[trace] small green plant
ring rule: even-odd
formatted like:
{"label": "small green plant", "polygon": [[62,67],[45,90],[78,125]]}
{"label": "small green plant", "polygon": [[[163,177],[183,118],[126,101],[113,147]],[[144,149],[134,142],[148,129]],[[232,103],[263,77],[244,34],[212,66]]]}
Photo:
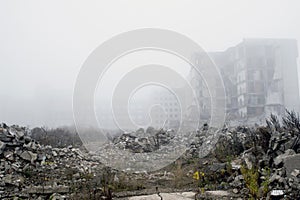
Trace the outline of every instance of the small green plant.
{"label": "small green plant", "polygon": [[259,174],[258,170],[254,167],[253,167],[250,169],[244,166],[241,167],[241,172],[244,178],[246,186],[249,190],[250,191],[251,199],[257,199],[259,196],[259,184],[258,180],[259,178]]}
{"label": "small green plant", "polygon": [[231,156],[227,156],[226,171],[229,175],[231,175],[233,170],[232,167],[232,163],[231,165],[232,159],[232,157]]}
{"label": "small green plant", "polygon": [[261,183],[262,187],[262,192],[263,196],[266,196],[269,191],[270,178],[270,174],[271,174],[270,168],[267,167],[263,169],[263,170],[265,174],[265,180]]}
{"label": "small green plant", "polygon": [[205,188],[203,186],[201,189],[201,194],[204,194],[205,192]]}
{"label": "small green plant", "polygon": [[197,184],[197,187],[202,188],[200,187],[204,187],[206,183],[205,178],[205,173],[200,171],[196,171],[193,175],[193,179],[195,179]]}

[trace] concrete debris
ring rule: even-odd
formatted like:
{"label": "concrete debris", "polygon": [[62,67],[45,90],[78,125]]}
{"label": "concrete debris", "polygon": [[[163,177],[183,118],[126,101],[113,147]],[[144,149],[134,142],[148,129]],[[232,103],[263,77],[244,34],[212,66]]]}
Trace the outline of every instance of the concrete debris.
{"label": "concrete debris", "polygon": [[[299,172],[300,168],[300,154],[293,154],[295,155],[286,156],[284,160],[284,168],[285,166],[287,176],[290,177],[290,175],[291,175],[293,174],[291,173],[296,170],[297,171]],[[297,174],[297,172],[296,173],[294,172],[294,174]]]}
{"label": "concrete debris", "polygon": [[[212,154],[217,160],[228,164],[228,157],[234,156],[234,160],[230,161],[230,176],[219,181],[228,182],[235,194],[239,191],[242,197],[251,195],[255,198],[264,197],[284,196],[289,199],[298,199],[300,195],[299,191],[300,187],[300,151],[299,138],[300,136],[298,132],[294,133],[295,129],[290,130],[284,129],[272,129],[265,127],[254,127],[252,128],[232,127],[223,132]],[[256,182],[258,183],[257,194],[252,194],[247,185],[248,184],[252,184],[248,181]],[[222,171],[222,169],[218,170],[210,170],[216,174]],[[216,164],[211,163],[211,167]],[[239,151],[243,148],[243,152]],[[257,176],[257,180],[253,179]],[[225,171],[223,168],[223,174]]]}
{"label": "concrete debris", "polygon": [[147,195],[131,197],[130,196],[129,200],[161,200],[159,199],[168,200],[188,200],[195,199],[195,193],[191,192],[186,192],[184,193],[160,193],[160,196],[159,196],[156,194],[151,195]]}
{"label": "concrete debris", "polygon": [[[183,144],[188,143],[186,153],[180,157],[180,165],[175,163],[173,172],[169,167],[153,172],[136,173],[137,180],[143,180],[152,184],[160,182],[166,185],[179,180],[178,176],[189,176],[189,180],[196,181],[192,178],[195,172],[195,166],[199,167],[198,172],[198,178],[199,182],[196,187],[204,190],[196,194],[197,199],[214,199],[221,197],[225,199],[240,199],[246,197],[257,199],[264,197],[271,199],[284,196],[288,199],[297,199],[300,195],[300,154],[299,135],[298,130],[261,127],[227,127],[221,130],[213,130],[219,132],[220,136],[213,148],[206,148],[209,153],[205,158],[199,158],[199,152],[206,147],[209,141],[205,140],[212,128],[206,126],[195,134],[193,140],[184,141],[185,137],[180,137],[172,131],[147,129],[146,133],[142,128],[136,132],[122,134],[112,139],[109,144],[115,148],[130,152],[129,156],[135,155],[139,156],[160,150],[168,149],[169,144]],[[97,173],[105,168],[99,161],[98,156],[86,153],[83,149],[75,148],[69,145],[64,147],[55,147],[43,145],[32,138],[28,129],[17,126],[8,126],[0,123],[0,199],[12,199],[16,197],[26,199],[62,199],[75,198],[86,184],[96,176],[98,183],[103,181]],[[119,185],[131,179],[123,175],[127,172],[118,173],[110,169],[110,180]],[[102,193],[96,198],[101,199],[101,195],[106,193],[109,197],[110,193],[106,188],[94,187],[92,191],[87,187],[88,194]],[[195,197],[180,196],[180,194],[165,194],[165,197],[186,199]],[[188,166],[191,162],[193,167],[185,171],[180,168]],[[81,196],[80,199],[87,199],[87,196]],[[157,194],[150,197],[157,198]],[[132,162],[129,157],[128,163]],[[136,188],[143,188],[142,185]]]}
{"label": "concrete debris", "polygon": [[0,154],[2,154],[4,149],[5,149],[5,143],[1,141],[0,142]]}
{"label": "concrete debris", "polygon": [[125,133],[113,139],[113,144],[121,149],[127,149],[134,153],[143,153],[152,152],[158,149],[162,146],[169,144],[171,140],[174,136],[170,133],[173,131],[168,131],[160,130],[152,134],[147,134],[147,135],[139,129],[137,132],[133,133]]}
{"label": "concrete debris", "polygon": [[225,200],[234,199],[240,199],[237,194],[226,191],[221,190],[217,190],[215,191],[207,191],[203,193],[199,194],[196,195],[196,199],[198,200],[207,199],[211,200],[218,199],[227,199]]}
{"label": "concrete debris", "polygon": [[[203,172],[199,179],[205,192],[198,195],[198,199],[214,199],[219,192],[210,192],[205,190],[216,189],[222,193],[224,198],[227,194],[229,199],[242,199],[251,195],[254,199],[264,197],[271,198],[276,190],[283,191],[285,196],[290,199],[297,199],[300,195],[299,191],[300,187],[300,147],[297,142],[299,141],[298,136],[288,130],[272,129],[265,127],[251,127],[251,128],[239,126],[225,129],[220,131],[221,135],[213,150],[204,158],[199,171]],[[156,132],[152,130],[152,136],[142,132],[134,133],[126,133],[114,139],[114,145],[122,149],[137,153],[156,151],[159,145],[168,145],[169,140],[174,140],[173,136],[167,134],[161,130],[160,133],[166,134],[158,140],[154,142]],[[205,147],[205,138],[210,130],[210,128],[205,128],[195,134],[195,139],[191,141],[186,154],[180,158],[188,163],[190,159],[194,159],[199,160],[199,149]],[[169,172],[164,174],[170,174],[170,176],[163,175],[164,173],[150,173],[148,180],[161,180],[168,181],[176,179],[176,176]],[[257,183],[257,188],[249,187],[252,183]],[[192,176],[193,172],[188,171],[188,176]],[[206,182],[206,184],[201,183]]]}
{"label": "concrete debris", "polygon": [[65,195],[61,195],[57,193],[53,193],[50,197],[49,199],[54,200],[63,200],[67,199],[67,196]]}
{"label": "concrete debris", "polygon": [[291,149],[287,149],[289,150],[286,150],[284,154],[278,155],[274,160],[274,164],[277,166],[281,164],[282,162],[283,164],[284,158],[285,160],[288,156],[293,155],[296,153]]}
{"label": "concrete debris", "polygon": [[296,177],[300,174],[300,170],[296,169],[294,169],[290,174],[292,175],[290,176]]}
{"label": "concrete debris", "polygon": [[0,199],[13,199],[17,198],[22,199],[48,199],[51,194],[52,199],[67,199],[70,195],[70,186],[74,186],[74,184],[86,184],[87,178],[95,173],[100,165],[100,163],[91,159],[86,153],[82,153],[81,150],[72,147],[64,148],[53,148],[50,146],[44,146],[33,140],[30,135],[30,131],[26,128],[17,126],[8,126],[5,124],[0,124]]}
{"label": "concrete debris", "polygon": [[23,151],[20,156],[22,159],[29,161],[30,161],[32,164],[35,160],[36,162],[37,156],[38,155],[30,151]]}

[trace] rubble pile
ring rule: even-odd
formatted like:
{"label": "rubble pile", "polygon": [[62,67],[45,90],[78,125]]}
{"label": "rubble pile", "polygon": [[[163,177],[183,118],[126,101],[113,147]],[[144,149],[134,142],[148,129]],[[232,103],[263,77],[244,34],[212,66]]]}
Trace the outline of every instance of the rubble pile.
{"label": "rubble pile", "polygon": [[170,130],[166,131],[162,129],[152,134],[148,133],[147,134],[141,129],[140,128],[137,132],[133,133],[125,133],[113,139],[113,144],[123,150],[127,149],[132,152],[135,153],[145,153],[152,152],[158,149],[162,146],[169,144],[172,138],[173,139],[174,138],[173,131],[174,130]]}
{"label": "rubble pile", "polygon": [[15,126],[8,126],[5,124],[0,124],[0,199],[24,198],[39,199],[49,198],[52,194],[52,198],[59,199],[63,199],[67,196],[73,193],[76,193],[77,185],[83,185],[91,175],[93,177],[97,167],[99,167],[99,163],[91,160],[77,148],[70,146],[66,148],[53,148],[50,146],[42,146],[31,138],[29,130],[23,127]]}
{"label": "rubble pile", "polygon": [[[210,156],[215,159],[209,163],[207,159],[201,163],[202,170],[205,171],[207,177],[203,178],[203,182],[215,182],[217,189],[231,190],[234,194],[238,194],[242,197],[248,196],[256,199],[264,197],[277,198],[296,199],[300,197],[300,133],[298,129],[286,127],[280,127],[277,122],[277,128],[273,125],[265,127],[251,127],[253,128],[242,127],[228,128],[224,129],[214,150]],[[207,186],[210,185],[206,183],[206,189],[210,189]]]}
{"label": "rubble pile", "polygon": [[[141,128],[135,132],[123,134],[112,139],[106,145],[102,145],[99,152],[89,153],[71,146],[60,148],[47,145],[42,145],[31,137],[31,131],[23,127],[0,124],[0,199],[99,199],[105,196],[112,196],[112,192],[131,191],[150,188],[158,185],[166,189],[175,188],[188,190],[202,189],[197,194],[198,199],[207,199],[213,195],[224,194],[233,199],[239,199],[247,197],[254,199],[260,199],[264,198],[271,199],[298,199],[300,195],[300,118],[289,112],[287,117],[283,119],[281,124],[273,115],[267,122],[267,126],[261,126],[247,127],[243,126],[233,127],[225,127],[219,130],[205,125],[195,133],[177,134],[172,130],[152,130],[144,132]],[[146,163],[146,167],[152,167],[148,162],[155,163],[159,158],[170,164],[162,169],[148,173],[146,169],[142,174],[140,168]],[[105,159],[111,159],[121,166],[126,166],[124,171],[119,171],[104,167]],[[169,152],[174,152],[174,146],[187,151],[180,157],[170,157]],[[141,158],[141,165],[133,165],[137,158]],[[121,157],[125,157],[126,162],[118,163],[122,161]],[[127,173],[126,169],[137,173]],[[89,196],[81,196],[85,193]],[[178,158],[174,163],[174,158]]]}
{"label": "rubble pile", "polygon": [[[180,157],[184,164],[197,163],[197,171],[203,172],[203,177],[199,177],[199,186],[204,188],[205,191],[214,190],[221,190],[230,191],[232,197],[251,197],[255,199],[264,197],[277,198],[297,199],[300,195],[300,129],[297,129],[295,123],[289,125],[285,124],[281,126],[278,122],[265,126],[259,126],[247,127],[243,126],[233,127],[225,127],[219,130],[205,126],[195,134],[195,138],[190,144],[185,154]],[[114,139],[113,144],[121,149],[127,149],[134,153],[155,152],[158,148],[157,144],[169,146],[170,140],[181,140],[166,131],[161,130],[151,135],[131,133],[126,133]],[[201,158],[201,151],[207,147],[208,137],[214,132],[218,132],[219,136],[214,148],[207,156]],[[164,174],[173,174],[174,177],[158,176],[166,180],[175,180],[174,172],[168,171]],[[193,173],[192,169],[187,176],[191,177]],[[155,138],[159,138],[159,140],[155,142]]]}

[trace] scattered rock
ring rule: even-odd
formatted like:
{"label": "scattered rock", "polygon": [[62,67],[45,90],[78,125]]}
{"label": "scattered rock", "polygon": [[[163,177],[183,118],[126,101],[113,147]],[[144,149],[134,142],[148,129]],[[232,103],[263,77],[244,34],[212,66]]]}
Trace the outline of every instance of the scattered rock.
{"label": "scattered rock", "polygon": [[300,154],[291,154],[293,155],[285,156],[284,161],[284,168],[285,166],[287,176],[290,177],[292,172],[296,169],[297,170],[299,171],[300,169]]}
{"label": "scattered rock", "polygon": [[127,149],[134,153],[143,153],[152,152],[158,149],[162,146],[169,144],[172,138],[172,131],[167,131],[161,130],[154,132],[154,130],[152,130],[145,136],[143,129],[139,129],[137,132],[133,133],[125,133],[113,139],[113,144],[121,149]]}
{"label": "scattered rock", "polygon": [[[218,157],[213,157],[217,152],[211,152],[200,164],[203,168],[203,179],[216,185],[204,185],[205,190],[219,190],[217,191],[207,191],[198,195],[199,199],[208,198],[232,198],[249,197],[251,193],[247,184],[249,177],[257,179],[259,191],[259,195],[265,195],[262,183],[268,180],[269,197],[286,196],[290,199],[297,199],[300,188],[300,157],[296,131],[273,129],[257,129],[245,127],[225,128],[222,132],[221,142],[216,145],[219,149]],[[15,126],[10,127],[2,124],[0,130],[0,198],[12,199],[16,196],[28,199],[42,199],[46,196],[55,199],[63,199],[68,198],[72,187],[77,184],[84,186],[96,173],[99,162],[92,156],[88,156],[80,150],[72,146],[55,148],[49,146],[41,145],[33,139],[26,128]],[[136,132],[123,134],[110,140],[110,144],[115,147],[141,155],[161,149],[165,149],[174,140],[183,143],[184,138],[177,138],[172,131],[150,129],[145,131],[141,129]],[[183,166],[187,165],[190,158],[198,159],[199,149],[205,146],[203,140],[210,128],[206,128],[196,133],[194,141],[190,142],[185,155],[181,157]],[[167,170],[153,173],[140,175],[141,179],[151,182],[158,180],[162,183],[169,183],[177,178],[176,173]],[[179,199],[189,199],[194,197],[188,197],[181,194],[167,194],[161,193],[164,198]],[[125,178],[115,173],[110,177],[112,181],[121,185]],[[192,177],[195,169],[190,168],[180,173]],[[247,167],[248,177],[240,172]],[[152,198],[159,198],[155,194]]]}
{"label": "scattered rock", "polygon": [[160,199],[167,200],[188,200],[195,199],[195,193],[191,192],[186,192],[182,193],[160,193],[161,197],[156,194],[151,195],[147,195],[139,196],[130,197],[129,200],[162,200]]}
{"label": "scattered rock", "polygon": [[291,172],[291,176],[296,177],[300,174],[300,170],[296,169],[295,169]]}
{"label": "scattered rock", "polygon": [[6,146],[4,142],[0,141],[0,156],[2,154],[4,149],[5,149],[5,145]]}
{"label": "scattered rock", "polygon": [[286,158],[291,155],[293,155],[296,153],[291,149],[289,149],[285,151],[285,153],[278,156],[274,159],[274,164],[277,166],[281,164],[284,160]]}
{"label": "scattered rock", "polygon": [[[8,126],[0,123],[0,199],[14,199],[14,197],[18,197],[22,199],[45,199],[46,196],[52,195],[53,199],[66,199],[70,192],[70,185],[81,183],[82,185],[86,184],[87,178],[81,178],[85,176],[93,177],[99,162],[92,159],[84,154],[80,150],[70,146],[67,148],[53,148],[50,146],[44,146],[33,140],[30,136],[29,131],[25,128],[17,126]],[[60,194],[67,194],[64,196]]]}
{"label": "scattered rock", "polygon": [[233,191],[234,194],[238,194],[239,192],[240,191],[236,188],[234,188]]}
{"label": "scattered rock", "polygon": [[29,151],[23,151],[21,155],[19,156],[23,159],[31,162],[33,163],[36,159],[37,161],[37,154],[34,153]]}

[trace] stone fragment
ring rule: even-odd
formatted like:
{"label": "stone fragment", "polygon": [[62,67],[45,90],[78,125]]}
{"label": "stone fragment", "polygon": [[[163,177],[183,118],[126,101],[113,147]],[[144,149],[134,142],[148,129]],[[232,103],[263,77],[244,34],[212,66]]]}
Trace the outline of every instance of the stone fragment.
{"label": "stone fragment", "polygon": [[287,156],[285,157],[284,162],[284,166],[286,170],[286,174],[289,178],[291,175],[291,174],[295,169],[300,170],[300,154],[294,154],[296,155]]}
{"label": "stone fragment", "polygon": [[28,161],[33,162],[37,159],[37,154],[35,153],[30,152],[32,151],[23,151],[21,155],[20,156],[21,158]]}
{"label": "stone fragment", "polygon": [[295,169],[291,172],[291,176],[297,177],[300,173],[300,170],[299,169]]}
{"label": "stone fragment", "polygon": [[0,141],[0,156],[2,154],[5,148],[6,144],[4,142]]}
{"label": "stone fragment", "polygon": [[291,155],[293,155],[296,153],[291,149],[287,149],[289,150],[286,150],[284,154],[278,155],[274,160],[274,164],[277,166],[281,164],[285,158]]}
{"label": "stone fragment", "polygon": [[50,197],[49,199],[54,200],[64,200],[68,197],[55,193],[53,193]]}
{"label": "stone fragment", "polygon": [[19,185],[24,183],[24,178],[22,176],[18,175],[15,175],[9,174],[7,175],[2,179],[4,183],[10,185],[19,186]]}
{"label": "stone fragment", "polygon": [[58,155],[56,151],[52,151],[52,155],[55,157],[59,156]]}
{"label": "stone fragment", "polygon": [[14,159],[14,158],[13,154],[14,156],[13,152],[9,151],[5,151],[7,152],[4,152],[4,157],[8,160],[13,161]]}
{"label": "stone fragment", "polygon": [[232,192],[235,194],[238,194],[239,192],[240,191],[236,188],[234,188]]}

